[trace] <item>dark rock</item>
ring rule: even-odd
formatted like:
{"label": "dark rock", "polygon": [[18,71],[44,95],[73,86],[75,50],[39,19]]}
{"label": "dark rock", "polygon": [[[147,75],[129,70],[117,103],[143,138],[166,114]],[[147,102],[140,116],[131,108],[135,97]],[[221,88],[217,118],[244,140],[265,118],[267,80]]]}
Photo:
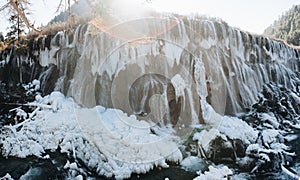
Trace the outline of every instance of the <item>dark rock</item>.
{"label": "dark rock", "polygon": [[39,79],[41,83],[41,89],[42,95],[46,95],[51,93],[54,90],[56,82],[59,77],[59,71],[55,65],[51,64],[40,76]]}
{"label": "dark rock", "polygon": [[239,157],[243,157],[245,156],[245,152],[247,147],[243,142],[243,141],[239,139],[236,139],[232,140],[232,142],[233,148],[238,158]]}
{"label": "dark rock", "polygon": [[14,158],[15,157],[7,158],[7,159],[3,157],[0,156],[0,177],[2,177],[6,175],[6,173],[9,173],[14,179],[18,179],[23,175],[30,169],[30,165],[26,159]]}
{"label": "dark rock", "polygon": [[226,141],[219,136],[217,138],[213,140],[210,144],[209,150],[207,156],[208,156],[207,158],[216,163],[231,163],[231,164],[235,162],[236,157],[234,149],[230,141]]}

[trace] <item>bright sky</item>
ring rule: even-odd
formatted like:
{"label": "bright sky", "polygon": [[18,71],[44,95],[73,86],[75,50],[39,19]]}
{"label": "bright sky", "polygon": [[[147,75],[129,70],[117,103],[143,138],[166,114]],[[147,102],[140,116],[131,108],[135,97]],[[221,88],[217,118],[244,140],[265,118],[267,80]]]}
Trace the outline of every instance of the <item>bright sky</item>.
{"label": "bright sky", "polygon": [[163,0],[152,0],[153,6],[162,11],[173,11],[181,13],[188,14],[192,12],[196,12],[200,14],[205,14],[214,17],[218,17],[226,21],[229,25],[240,28],[247,31],[259,34],[262,34],[265,29],[277,19],[281,14],[289,9],[296,4],[300,4],[300,0],[179,0],[175,2],[175,0],[171,1]]}
{"label": "bright sky", "polygon": [[[155,8],[156,10],[184,14],[194,13],[203,14],[214,17],[219,17],[224,20],[230,25],[251,32],[259,34],[283,13],[295,4],[300,4],[300,0],[151,0],[151,7]],[[59,0],[31,0],[32,3],[33,17],[36,26],[44,25],[55,16],[56,8],[59,4]],[[0,24],[0,31],[5,32],[8,25],[4,18],[5,14],[1,13]],[[8,1],[9,0],[0,0],[0,7]],[[130,0],[122,0],[126,2]]]}

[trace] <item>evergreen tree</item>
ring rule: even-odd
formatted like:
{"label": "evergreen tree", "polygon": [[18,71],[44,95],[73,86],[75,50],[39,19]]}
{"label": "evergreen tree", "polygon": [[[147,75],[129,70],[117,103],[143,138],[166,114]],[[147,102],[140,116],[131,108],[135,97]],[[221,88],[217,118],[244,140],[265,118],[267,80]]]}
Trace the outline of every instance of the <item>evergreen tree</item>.
{"label": "evergreen tree", "polygon": [[285,13],[276,21],[264,31],[265,35],[285,40],[287,43],[292,44],[298,46],[300,45],[300,5],[294,5],[290,10]]}
{"label": "evergreen tree", "polygon": [[4,41],[4,37],[2,32],[0,32],[0,42],[3,42]]}
{"label": "evergreen tree", "polygon": [[[19,12],[18,12],[14,9],[11,8],[10,11],[10,16],[8,20],[11,25],[8,29],[9,29],[9,31],[6,36],[8,38],[13,41],[16,40],[20,40],[22,33],[24,33],[26,27],[23,20],[20,17]],[[23,13],[27,15],[29,15],[28,6],[29,8],[30,3],[26,0],[16,0],[14,1],[18,8]]]}

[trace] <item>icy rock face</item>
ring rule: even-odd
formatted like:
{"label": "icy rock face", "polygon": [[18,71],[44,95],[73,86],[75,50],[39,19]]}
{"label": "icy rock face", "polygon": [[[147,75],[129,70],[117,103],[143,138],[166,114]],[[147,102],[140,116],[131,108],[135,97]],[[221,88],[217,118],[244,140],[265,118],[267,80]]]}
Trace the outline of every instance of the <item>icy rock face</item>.
{"label": "icy rock face", "polygon": [[[104,33],[95,34],[87,34],[82,55],[77,62],[72,89],[68,94],[74,96],[78,102],[88,106],[99,104],[107,106],[115,106],[115,101],[121,101],[123,106],[117,107],[132,115],[132,110],[128,109],[127,99],[113,93],[115,87],[124,94],[128,94],[126,90],[131,88],[132,81],[149,72],[160,74],[170,79],[180,74],[185,82],[198,85],[189,88],[202,93],[206,93],[197,89],[206,89],[208,95],[196,94],[198,96],[203,96],[218,114],[235,114],[254,103],[257,99],[257,94],[265,83],[273,82],[281,84],[286,87],[293,88],[288,78],[293,72],[298,70],[298,52],[278,42],[261,37],[255,37],[227,26],[223,23],[205,20],[189,19],[176,19],[170,17],[159,21],[153,20],[142,25],[149,26],[155,24],[159,30],[159,23],[166,24],[165,33],[158,36],[150,41],[142,44],[132,39],[126,40],[110,36]],[[198,60],[202,62],[204,77],[206,83],[195,81],[199,69],[194,68]],[[107,99],[107,95],[113,96],[111,102]],[[186,91],[182,97],[189,99]],[[127,82],[122,84],[123,91],[119,89],[121,82]],[[177,25],[171,27],[175,20]],[[152,93],[150,89],[145,92]],[[196,104],[191,102],[187,103]]]}
{"label": "icy rock face", "polygon": [[[172,107],[170,101],[165,100],[166,110],[166,116],[171,116],[174,109],[182,109],[178,119],[184,119],[187,115],[182,113],[187,111],[191,122],[202,120],[205,113],[206,105],[202,103],[200,108],[199,99],[208,103],[220,115],[232,115],[243,111],[257,101],[257,93],[262,90],[264,84],[272,82],[281,85],[286,88],[296,88],[289,80],[295,72],[299,71],[299,51],[285,45],[281,42],[258,36],[254,36],[230,27],[226,23],[197,17],[177,17],[171,16],[148,18],[140,20],[133,20],[119,24],[103,32],[91,24],[80,26],[71,34],[67,32],[60,32],[53,36],[44,37],[30,43],[30,52],[19,57],[14,56],[13,49],[1,53],[1,62],[5,64],[16,64],[16,69],[23,61],[33,69],[28,77],[37,78],[41,81],[41,88],[43,92],[49,84],[56,82],[56,89],[68,96],[72,96],[78,103],[88,107],[100,105],[119,108],[129,114],[142,113],[135,110],[129,102],[134,103],[134,107],[147,107],[148,99],[140,104],[140,99],[129,99],[129,90],[132,86],[134,81],[146,74],[159,74],[171,80],[179,74],[186,83],[180,94],[176,93],[176,98],[182,97],[180,102]],[[140,86],[134,88],[143,90],[146,97],[157,91]],[[4,65],[3,72],[8,70],[8,66]],[[53,64],[56,68],[50,68]],[[128,31],[124,31],[125,27]]]}

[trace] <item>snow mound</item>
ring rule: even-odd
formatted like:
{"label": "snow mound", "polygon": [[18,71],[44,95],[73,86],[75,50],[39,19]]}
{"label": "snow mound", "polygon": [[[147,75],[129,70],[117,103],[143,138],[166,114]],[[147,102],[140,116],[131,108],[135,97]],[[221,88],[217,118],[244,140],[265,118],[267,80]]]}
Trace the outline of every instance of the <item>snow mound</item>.
{"label": "snow mound", "polygon": [[254,129],[245,122],[239,118],[233,117],[224,116],[220,122],[222,123],[218,126],[214,126],[210,129],[207,131],[208,130],[203,130],[200,132],[195,133],[193,137],[193,140],[197,140],[199,145],[200,145],[207,151],[209,147],[210,142],[214,140],[218,136],[225,140],[228,138],[232,140],[238,139],[243,141],[244,143],[249,145],[250,144],[254,142],[255,142],[258,137],[258,131]]}
{"label": "snow mound", "polygon": [[230,178],[230,175],[231,177],[233,173],[227,166],[217,167],[209,166],[209,171],[205,171],[204,173],[198,172],[199,176],[194,179],[195,180],[208,180],[206,179],[213,180],[226,180]]}
{"label": "snow mound", "polygon": [[193,139],[194,141],[197,140],[198,144],[202,146],[206,151],[209,149],[209,145],[211,141],[215,139],[218,135],[220,135],[219,131],[217,129],[213,128],[208,131],[207,130],[203,130],[200,132],[198,132],[194,134]]}
{"label": "snow mound", "polygon": [[[134,115],[129,117],[120,110],[114,109],[106,109],[102,106],[89,109],[78,109],[76,113],[81,130],[87,138],[95,144],[99,149],[103,153],[108,157],[124,162],[129,163],[147,164],[152,163],[159,164],[164,167],[168,167],[163,160],[169,156],[171,161],[181,161],[182,157],[177,145],[175,142],[176,138],[163,131],[163,129],[153,126],[149,123],[144,121],[138,121]],[[140,172],[146,173],[145,169]],[[175,155],[175,157],[171,156]]]}
{"label": "snow mound", "polygon": [[[128,116],[120,110],[112,109],[106,109],[100,106],[89,109],[80,108],[75,104],[71,98],[67,98],[58,92],[54,92],[49,95],[42,98],[37,96],[35,104],[42,106],[48,106],[52,107],[37,111],[35,116],[17,125],[3,127],[3,132],[0,136],[0,143],[2,146],[2,155],[6,157],[10,156],[14,156],[23,158],[27,156],[34,155],[43,158],[45,150],[55,151],[59,148],[62,153],[67,153],[76,159],[80,159],[87,167],[101,175],[118,179],[129,178],[132,173],[145,173],[157,166],[164,167],[168,167],[166,161],[179,162],[182,160],[182,155],[178,148],[177,142],[177,138],[170,134],[168,130],[153,126],[154,125],[144,121],[139,121],[133,116]],[[75,164],[70,164],[66,167],[73,171],[79,167]],[[73,178],[81,178],[80,174],[75,173]]]}
{"label": "snow mound", "polygon": [[224,116],[221,124],[219,128],[219,131],[224,134],[228,136],[231,139],[239,139],[243,141],[244,143],[249,144],[250,144],[256,140],[258,136],[258,132],[255,130],[245,122],[239,118],[233,117]]}
{"label": "snow mound", "polygon": [[206,162],[205,164],[204,160],[200,159],[199,157],[193,156],[189,156],[182,160],[181,164],[180,165],[186,170],[193,172],[200,171],[198,170],[203,169],[207,167]]}

